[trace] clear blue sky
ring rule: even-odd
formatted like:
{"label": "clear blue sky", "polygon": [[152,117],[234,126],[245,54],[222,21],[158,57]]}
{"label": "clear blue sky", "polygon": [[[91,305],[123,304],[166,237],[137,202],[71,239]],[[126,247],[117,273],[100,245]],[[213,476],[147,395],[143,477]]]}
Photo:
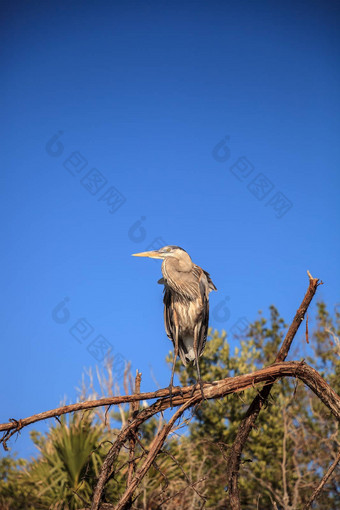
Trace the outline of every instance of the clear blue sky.
{"label": "clear blue sky", "polygon": [[[187,250],[195,262],[210,272],[219,292],[211,294],[211,326],[229,332],[241,316],[254,321],[258,311],[274,303],[288,322],[292,317],[308,285],[306,269],[326,282],[317,293],[333,309],[339,301],[339,40],[339,7],[333,2],[165,2],[161,1],[93,2],[10,2],[3,3],[1,19],[2,76],[0,87],[2,108],[1,139],[3,143],[1,180],[2,274],[1,422],[58,406],[61,400],[74,401],[84,367],[95,366],[109,344],[119,360],[127,359],[143,373],[142,391],[156,388],[149,367],[162,386],[168,385],[170,373],[164,359],[171,345],[164,332],[159,261],[130,257],[155,243],[176,244]],[[35,451],[25,430],[12,446],[19,454],[29,456]],[[67,297],[66,309],[57,306]]]}

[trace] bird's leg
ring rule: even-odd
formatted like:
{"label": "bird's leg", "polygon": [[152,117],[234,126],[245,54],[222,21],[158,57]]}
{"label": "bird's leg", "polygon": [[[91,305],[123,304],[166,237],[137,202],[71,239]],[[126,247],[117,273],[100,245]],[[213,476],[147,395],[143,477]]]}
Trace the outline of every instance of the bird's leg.
{"label": "bird's leg", "polygon": [[200,375],[199,361],[198,356],[197,354],[196,361],[196,365],[198,378],[197,381],[199,384],[201,390],[202,398],[205,399],[205,396],[203,390],[203,382]]}
{"label": "bird's leg", "polygon": [[[175,329],[174,349],[174,356],[172,368],[171,378],[169,388],[170,404],[172,409],[172,395],[173,383],[175,367],[176,362],[178,354],[179,347],[178,346],[179,341],[178,337],[179,335],[179,331],[178,324],[176,324]],[[175,314],[176,320],[177,318]]]}
{"label": "bird's leg", "polygon": [[193,387],[192,396],[196,388],[198,382],[199,385],[201,390],[202,398],[205,399],[205,396],[203,390],[203,382],[201,378],[199,364],[198,342],[197,333],[197,327],[195,327],[194,332],[194,342],[193,347],[195,356],[195,360],[197,371],[197,377],[198,375],[197,382]]}

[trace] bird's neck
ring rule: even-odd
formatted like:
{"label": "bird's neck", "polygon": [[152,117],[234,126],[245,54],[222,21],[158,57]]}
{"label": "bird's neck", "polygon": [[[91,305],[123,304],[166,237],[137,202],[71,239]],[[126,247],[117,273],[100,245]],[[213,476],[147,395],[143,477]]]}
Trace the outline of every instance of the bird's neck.
{"label": "bird's neck", "polygon": [[180,260],[176,259],[178,258],[170,257],[164,260],[162,265],[165,270],[166,273],[170,271],[183,272],[190,272],[192,268],[193,264],[189,255],[185,254]]}

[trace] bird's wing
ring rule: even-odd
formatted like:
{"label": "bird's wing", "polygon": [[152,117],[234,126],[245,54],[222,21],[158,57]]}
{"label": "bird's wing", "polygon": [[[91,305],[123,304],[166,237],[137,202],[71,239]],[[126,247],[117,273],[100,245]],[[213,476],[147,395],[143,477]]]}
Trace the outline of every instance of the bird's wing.
{"label": "bird's wing", "polygon": [[[198,266],[194,264],[190,273],[181,273],[181,277],[180,281],[170,280],[169,276],[162,279],[164,283],[164,315],[165,329],[168,337],[173,341],[175,337],[174,310],[172,299],[173,292],[176,297],[176,301],[191,301],[193,305],[197,310],[197,325],[198,352],[201,356],[205,346],[208,332],[209,314],[209,292],[216,289],[208,273]],[[183,364],[186,365],[185,354],[181,350],[181,343],[180,346],[180,353]]]}
{"label": "bird's wing", "polygon": [[205,275],[206,275],[208,281],[209,287],[209,292],[213,290],[217,291],[217,289],[213,282],[212,281],[212,280],[209,273],[208,272],[203,270]]}
{"label": "bird's wing", "polygon": [[199,296],[198,275],[195,274],[194,269],[190,272],[186,272],[180,273],[180,277],[175,279],[172,274],[167,276],[169,277],[165,279],[166,284],[176,293],[179,299],[182,297],[185,299],[194,300]]}
{"label": "bird's wing", "polygon": [[[174,318],[174,311],[175,309],[173,305],[172,298],[172,292],[171,288],[165,285],[164,290],[164,296],[163,300],[164,304],[164,320],[166,333],[167,335],[174,345],[176,333],[175,329]],[[187,363],[186,358],[181,343],[181,339],[179,339],[179,354],[182,362],[186,367]]]}
{"label": "bird's wing", "polygon": [[165,284],[164,291],[164,296],[163,300],[164,304],[164,317],[165,329],[168,337],[173,340],[174,337],[175,339],[175,328],[173,320],[173,307],[171,301],[171,291]]}
{"label": "bird's wing", "polygon": [[199,279],[199,286],[202,303],[202,310],[201,319],[198,325],[198,353],[200,357],[204,349],[206,342],[208,332],[209,316],[209,298],[210,286],[211,284],[215,287],[210,278],[204,270],[201,270],[202,272]]}
{"label": "bird's wing", "polygon": [[181,295],[185,296],[191,300],[195,300],[200,297],[201,293],[201,281],[205,283],[205,287],[207,291],[207,298],[210,291],[210,281],[213,289],[215,289],[215,287],[211,280],[209,275],[200,267],[194,264],[190,272],[184,272],[180,273],[181,277],[179,282],[171,282],[173,289]]}

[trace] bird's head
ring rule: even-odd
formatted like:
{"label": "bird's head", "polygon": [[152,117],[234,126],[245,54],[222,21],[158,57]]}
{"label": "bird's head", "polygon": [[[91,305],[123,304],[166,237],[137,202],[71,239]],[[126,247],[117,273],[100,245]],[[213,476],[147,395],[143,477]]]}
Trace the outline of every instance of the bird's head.
{"label": "bird's head", "polygon": [[162,248],[158,250],[149,251],[133,254],[133,256],[146,257],[165,260],[164,259],[171,257],[181,260],[185,255],[189,257],[186,251],[181,248],[177,246],[170,245]]}

